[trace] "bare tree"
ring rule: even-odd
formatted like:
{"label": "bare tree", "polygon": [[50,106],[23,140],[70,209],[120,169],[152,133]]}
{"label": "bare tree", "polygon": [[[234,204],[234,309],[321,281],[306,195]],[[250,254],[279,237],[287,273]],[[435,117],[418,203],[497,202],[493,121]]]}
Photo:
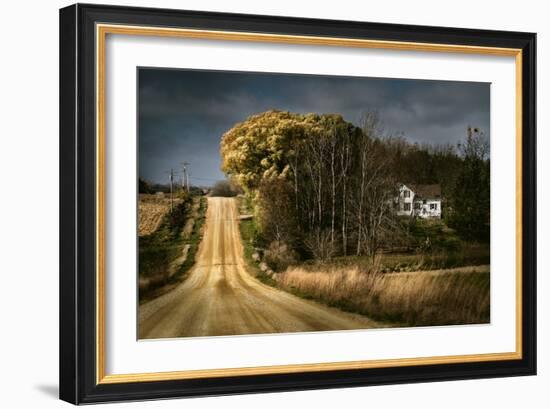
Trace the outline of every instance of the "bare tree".
{"label": "bare tree", "polygon": [[347,255],[348,240],[347,231],[347,222],[348,216],[347,212],[348,192],[348,176],[351,166],[351,142],[349,133],[342,133],[341,138],[341,149],[339,150],[340,168],[340,177],[342,189],[341,194],[341,226],[342,248],[343,255]]}
{"label": "bare tree", "polygon": [[359,185],[357,203],[357,211],[356,215],[357,223],[357,234],[356,255],[361,255],[363,242],[363,238],[368,234],[368,229],[365,222],[368,217],[367,200],[367,195],[371,182],[376,179],[378,171],[374,165],[375,145],[375,141],[379,128],[379,117],[377,113],[373,112],[368,112],[363,115],[362,121],[362,132],[357,145],[358,149],[358,168],[359,176],[358,181]]}
{"label": "bare tree", "polygon": [[331,235],[329,230],[325,230],[318,228],[308,234],[305,239],[304,242],[306,246],[310,251],[315,259],[324,261],[334,257],[335,249],[331,242]]}
{"label": "bare tree", "polygon": [[336,164],[337,150],[339,147],[339,133],[337,128],[334,125],[329,132],[328,139],[328,144],[330,163],[331,187],[331,244],[334,249],[335,231],[336,202],[336,189],[337,185],[336,176]]}
{"label": "bare tree", "polygon": [[383,138],[379,118],[377,112],[367,112],[362,118],[362,131],[356,141],[357,157],[356,175],[357,187],[354,199],[356,230],[356,255],[369,255],[374,257],[382,242],[382,232],[394,224],[395,213],[393,212],[392,205],[397,189],[397,182],[394,176],[394,166],[392,145],[391,138]]}
{"label": "bare tree", "polygon": [[326,135],[320,133],[312,137],[306,146],[305,153],[305,165],[310,177],[314,193],[313,198],[314,203],[313,210],[314,208],[313,226],[322,226],[323,219],[324,203],[325,173],[325,157],[328,145]]}
{"label": "bare tree", "polygon": [[294,140],[290,143],[291,147],[291,153],[289,156],[289,165],[293,175],[293,182],[295,206],[297,213],[299,210],[299,185],[300,171],[299,167],[301,159],[301,151],[302,153],[301,144],[301,140],[293,139]]}

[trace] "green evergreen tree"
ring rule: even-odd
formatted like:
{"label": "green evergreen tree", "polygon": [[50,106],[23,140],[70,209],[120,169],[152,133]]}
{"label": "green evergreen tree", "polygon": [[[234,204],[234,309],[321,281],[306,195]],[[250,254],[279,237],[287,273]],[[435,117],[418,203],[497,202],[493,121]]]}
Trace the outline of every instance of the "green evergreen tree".
{"label": "green evergreen tree", "polygon": [[490,233],[490,166],[488,141],[479,129],[469,127],[466,143],[459,146],[459,150],[464,158],[461,171],[457,179],[453,194],[452,209],[450,216],[450,223],[459,233],[462,237],[468,240],[475,240],[488,241]]}

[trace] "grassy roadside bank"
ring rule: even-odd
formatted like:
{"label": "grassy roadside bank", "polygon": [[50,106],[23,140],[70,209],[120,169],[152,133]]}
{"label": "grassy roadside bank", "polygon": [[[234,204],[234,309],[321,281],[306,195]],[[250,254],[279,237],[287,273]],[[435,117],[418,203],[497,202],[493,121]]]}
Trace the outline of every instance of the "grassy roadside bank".
{"label": "grassy roadside bank", "polygon": [[362,314],[379,321],[390,323],[395,326],[425,326],[482,323],[488,323],[490,318],[490,275],[488,270],[477,271],[473,269],[460,272],[445,272],[433,273],[426,271],[411,273],[398,273],[390,274],[362,271],[357,267],[315,272],[304,270],[298,266],[290,268],[278,276],[277,283],[279,287],[300,296],[312,299],[348,311]]}
{"label": "grassy roadside bank", "polygon": [[248,267],[249,273],[262,282],[273,287],[278,287],[277,282],[266,273],[260,269],[258,261],[253,259],[253,255],[256,251],[254,245],[254,239],[256,232],[256,228],[254,219],[249,219],[245,220],[241,220],[239,224],[243,248],[244,257]]}
{"label": "grassy roadside bank", "polygon": [[[202,229],[205,219],[208,200],[204,197],[190,197],[178,204],[172,213],[165,216],[158,229],[151,234],[139,238],[139,297],[140,303],[156,297],[168,291],[185,279],[188,272],[195,263],[195,258],[202,236]],[[189,232],[184,232],[184,228],[189,223],[193,224]]]}
{"label": "grassy roadside bank", "polygon": [[192,216],[194,220],[193,227],[189,236],[183,238],[183,245],[189,245],[187,256],[184,262],[180,264],[173,278],[181,282],[181,278],[191,269],[195,262],[195,257],[202,239],[203,233],[203,226],[206,219],[207,201],[207,197],[200,197],[198,205],[195,214]]}
{"label": "grassy roadside bank", "polygon": [[[260,269],[259,260],[255,260],[253,256],[256,252],[256,245],[259,237],[258,234],[258,229],[256,225],[256,219],[254,217],[240,220],[239,226],[243,247],[244,258],[247,264],[249,273],[263,283],[274,287],[278,287],[277,282],[269,275]],[[238,205],[239,212],[241,215],[253,213],[252,205],[249,198],[241,196],[236,198]]]}

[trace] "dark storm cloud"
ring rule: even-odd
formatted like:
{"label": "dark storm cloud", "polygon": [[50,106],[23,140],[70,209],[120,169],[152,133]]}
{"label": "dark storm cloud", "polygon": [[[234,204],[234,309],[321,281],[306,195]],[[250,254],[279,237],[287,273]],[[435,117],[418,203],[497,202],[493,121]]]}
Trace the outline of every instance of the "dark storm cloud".
{"label": "dark storm cloud", "polygon": [[438,144],[455,144],[464,139],[467,125],[479,126],[489,135],[490,86],[486,83],[322,76],[153,69],[139,69],[139,146],[140,176],[151,181],[166,182],[169,168],[177,168],[184,159],[191,163],[193,183],[208,185],[224,177],[220,169],[219,146],[221,135],[236,123],[244,120],[250,115],[273,109],[304,113],[341,113],[346,120],[358,125],[362,113],[368,110],[378,110],[387,132],[402,135],[412,142]]}

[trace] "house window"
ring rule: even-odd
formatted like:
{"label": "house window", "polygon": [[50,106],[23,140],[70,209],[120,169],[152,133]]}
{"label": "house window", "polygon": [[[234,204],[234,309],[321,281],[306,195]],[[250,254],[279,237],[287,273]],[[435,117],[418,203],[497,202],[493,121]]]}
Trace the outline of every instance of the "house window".
{"label": "house window", "polygon": [[410,196],[410,191],[408,190],[404,190],[403,193],[404,198],[409,198]]}
{"label": "house window", "polygon": [[421,202],[425,205],[427,202],[427,200],[424,200]]}
{"label": "house window", "polygon": [[431,203],[430,206],[430,210],[437,210],[437,204],[435,203]]}
{"label": "house window", "polygon": [[415,202],[414,204],[414,208],[416,209],[420,209],[421,207],[421,203],[419,202]]}
{"label": "house window", "polygon": [[410,211],[411,209],[411,204],[409,203],[404,203],[403,206],[403,210],[406,211]]}

